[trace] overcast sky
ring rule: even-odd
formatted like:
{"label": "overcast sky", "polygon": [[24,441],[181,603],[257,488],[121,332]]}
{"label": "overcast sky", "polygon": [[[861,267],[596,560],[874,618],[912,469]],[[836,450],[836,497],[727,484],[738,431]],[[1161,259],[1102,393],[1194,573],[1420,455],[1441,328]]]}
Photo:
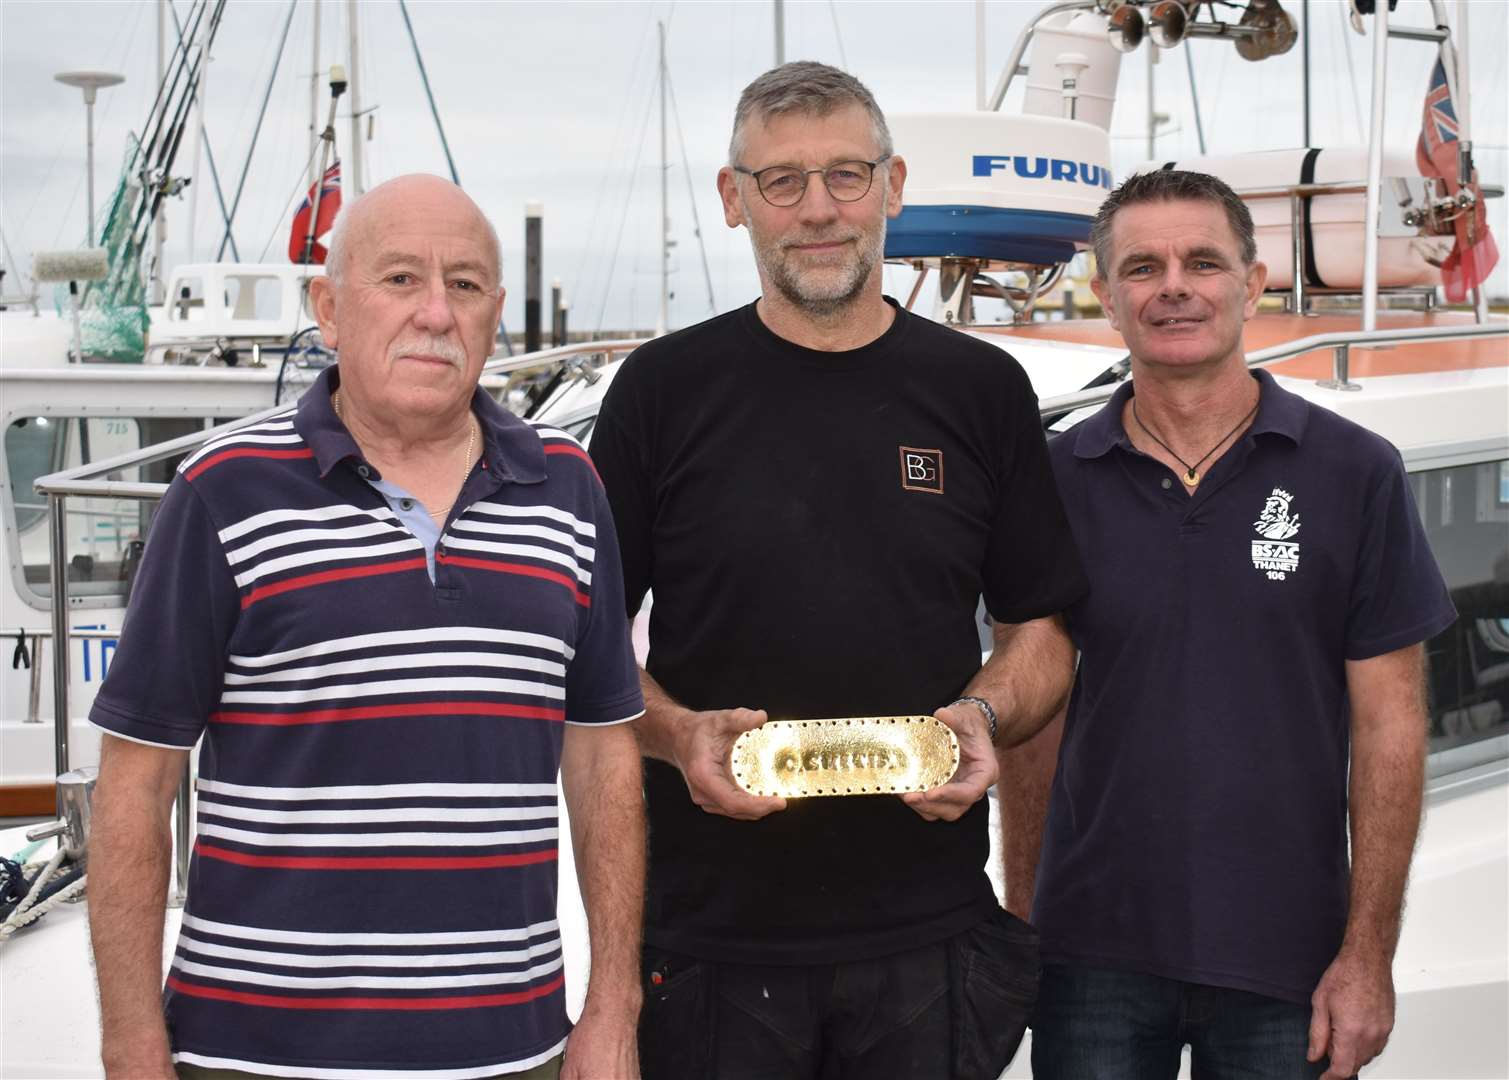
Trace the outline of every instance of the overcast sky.
{"label": "overcast sky", "polygon": [[[658,113],[654,96],[656,21],[668,22],[668,62],[690,171],[684,166],[674,119],[670,133],[670,209],[675,247],[671,326],[690,324],[711,312],[687,186],[695,192],[717,310],[743,304],[758,292],[745,233],[724,226],[714,186],[738,92],[774,60],[773,4],[765,3],[458,3],[410,0],[409,9],[461,182],[492,217],[504,241],[508,326],[522,328],[523,206],[534,198],[545,203],[545,277],[563,279],[574,329],[652,327],[658,303]],[[96,111],[96,193],[103,204],[118,175],[127,133],[143,126],[155,92],[157,3],[0,0],[0,225],[13,257],[28,269],[32,252],[76,245],[84,234],[84,112],[79,91],[52,81],[59,70],[102,69],[126,75],[125,85],[102,91]],[[973,0],[950,3],[788,2],[785,55],[845,65],[868,83],[887,112],[970,109],[975,103]],[[235,223],[241,258],[285,259],[290,217],[305,185],[314,2],[297,7]],[[398,5],[394,0],[360,0],[358,92],[373,126],[365,151],[367,184],[408,171],[447,172]],[[1301,146],[1301,49],[1257,65],[1242,61],[1227,42],[1196,41],[1192,56],[1209,153]],[[284,0],[231,0],[216,40],[206,93],[206,126],[228,202],[234,196],[289,6]],[[1343,0],[1310,0],[1314,146],[1359,145],[1367,122],[1371,42],[1346,28]],[[1469,72],[1481,173],[1491,183],[1509,181],[1506,64],[1509,47],[1509,2],[1472,0]],[[1412,153],[1433,48],[1397,41],[1391,48],[1388,126],[1390,147]],[[1118,179],[1145,158],[1147,45],[1123,59],[1112,146]],[[1172,116],[1156,147],[1160,160],[1198,153],[1184,49],[1162,52],[1155,76],[1157,108]],[[1009,0],[987,5],[988,81],[993,84],[1019,31],[1039,4]],[[223,230],[208,171],[201,163],[193,255],[213,259]],[[347,1],[324,0],[320,65],[347,61]],[[190,214],[187,197],[171,207],[168,262],[187,258]],[[1427,0],[1401,0],[1395,23],[1430,24]],[[1490,204],[1497,240],[1509,260],[1505,199]],[[909,288],[911,271],[887,269],[889,291]],[[194,157],[186,141],[173,173],[190,175]],[[1509,293],[1509,269],[1500,264],[1491,292]],[[337,139],[349,162],[349,122],[340,122]],[[1298,19],[1301,0],[1283,0]]]}

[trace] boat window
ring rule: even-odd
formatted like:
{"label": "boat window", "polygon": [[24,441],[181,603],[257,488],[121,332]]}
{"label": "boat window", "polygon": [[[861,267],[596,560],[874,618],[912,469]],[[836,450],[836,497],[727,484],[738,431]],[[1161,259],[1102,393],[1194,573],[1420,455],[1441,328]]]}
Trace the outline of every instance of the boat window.
{"label": "boat window", "polygon": [[1413,491],[1433,550],[1460,616],[1456,623],[1427,644],[1431,748],[1434,754],[1509,733],[1509,462],[1494,461],[1412,474]]}
{"label": "boat window", "polygon": [[197,276],[176,278],[172,284],[177,293],[170,297],[166,306],[170,321],[198,321],[204,319],[204,286],[203,279]]}
{"label": "boat window", "polygon": [[226,306],[234,320],[276,320],[281,317],[282,297],[282,283],[279,277],[268,275],[229,274],[225,282]]}
{"label": "boat window", "polygon": [[[91,416],[85,417],[25,416],[10,419],[4,434],[6,544],[15,585],[24,601],[44,609],[50,596],[50,516],[46,499],[34,491],[34,482],[42,475],[107,459],[205,428],[201,418]],[[87,602],[90,598],[113,598],[114,604],[124,600],[137,566],[155,502],[105,497],[69,497],[66,508],[68,565],[70,596]],[[168,482],[177,460],[118,470],[109,479],[131,482]]]}

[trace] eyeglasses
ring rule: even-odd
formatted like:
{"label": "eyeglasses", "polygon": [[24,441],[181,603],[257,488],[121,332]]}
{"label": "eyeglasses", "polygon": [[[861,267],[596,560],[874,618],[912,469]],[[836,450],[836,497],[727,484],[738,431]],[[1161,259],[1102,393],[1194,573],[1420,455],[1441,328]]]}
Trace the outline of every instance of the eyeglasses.
{"label": "eyeglasses", "polygon": [[736,165],[732,166],[734,171],[753,177],[764,199],[773,206],[790,207],[801,201],[807,188],[808,176],[815,173],[821,175],[829,195],[837,202],[854,202],[863,198],[872,186],[875,169],[891,155],[886,155],[877,161],[841,161],[822,169],[802,170],[791,166],[777,165],[758,170],[752,170]]}

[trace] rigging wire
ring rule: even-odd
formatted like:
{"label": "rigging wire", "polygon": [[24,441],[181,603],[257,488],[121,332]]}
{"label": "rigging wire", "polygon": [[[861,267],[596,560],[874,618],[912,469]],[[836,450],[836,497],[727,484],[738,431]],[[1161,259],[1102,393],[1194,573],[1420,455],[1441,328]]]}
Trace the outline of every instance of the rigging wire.
{"label": "rigging wire", "polygon": [[[320,148],[318,143],[301,170],[298,172],[292,193],[283,201],[283,208],[279,214],[278,219],[279,225],[294,205],[294,200],[298,198],[304,187],[309,167],[313,164],[319,152]],[[275,226],[268,240],[259,254],[257,261],[263,262],[274,240],[278,234],[278,226]]]}
{"label": "rigging wire", "polygon": [[619,223],[612,254],[607,265],[603,294],[596,329],[599,333],[602,329],[613,278],[612,274],[620,248],[625,225],[629,216],[627,211],[638,175],[649,120],[655,100],[653,92],[647,95],[644,113],[634,159],[630,169],[630,180],[626,191],[623,209],[619,215]]}
{"label": "rigging wire", "polygon": [[424,62],[410,18],[406,0],[399,0],[399,9],[413,49],[420,77],[442,146],[453,183],[460,187],[460,181],[431,88]]}
{"label": "rigging wire", "polygon": [[1352,100],[1357,141],[1363,140],[1364,125],[1352,52],[1352,30],[1347,6],[1338,4],[1336,8],[1342,24],[1343,50],[1347,64],[1349,89]]}
{"label": "rigging wire", "polygon": [[[218,172],[207,128],[202,128],[203,134],[202,140],[215,191],[224,223],[230,225],[230,216],[226,206]],[[173,17],[175,27],[180,41],[186,48],[190,47],[184,37],[182,24],[179,20],[176,8],[171,2],[168,7]],[[230,240],[230,247],[234,261],[241,261],[233,234]],[[197,81],[192,90],[191,96],[195,103],[195,107],[199,107],[198,100],[199,87]],[[201,68],[209,59],[207,48],[199,61]],[[189,252],[189,257],[193,258],[193,252]]]}
{"label": "rigging wire", "polygon": [[683,168],[686,178],[693,222],[694,234],[697,240],[707,289],[709,311],[715,315],[717,310],[709,264],[698,211],[689,160],[686,149],[673,82],[667,69],[666,81],[672,114],[675,121],[677,136],[683,162]]}
{"label": "rigging wire", "polygon": [[846,55],[838,19],[837,9],[834,0],[828,0],[828,6],[832,21],[842,68],[847,71],[849,67]]}
{"label": "rigging wire", "polygon": [[23,291],[20,295],[28,295],[32,293],[35,284],[29,282],[29,277],[25,274],[24,270],[15,260],[9,245],[6,231],[3,226],[3,222],[0,222],[0,252],[3,252],[5,262],[10,271],[16,275],[18,283],[22,285]]}
{"label": "rigging wire", "polygon": [[[274,140],[272,150],[265,150],[260,156],[259,166],[271,177],[290,175],[290,171],[303,165],[299,175],[306,184],[311,162],[303,160],[307,154],[307,125],[302,122],[306,104],[307,74],[300,74],[303,64],[298,64],[290,79],[284,79],[272,112],[282,120],[273,124]],[[283,232],[282,207],[274,206],[267,198],[260,198],[257,205],[261,211],[260,227],[252,230],[252,235],[262,234],[270,238],[268,246]],[[312,20],[308,23],[301,19],[296,21],[289,53],[297,57],[307,56],[312,37]],[[268,207],[277,209],[279,216],[268,225],[265,220]]]}
{"label": "rigging wire", "polygon": [[[619,160],[620,154],[620,141],[623,137],[624,123],[633,95],[632,90],[639,76],[640,64],[643,59],[649,30],[654,24],[654,11],[652,5],[645,5],[646,18],[628,83],[629,91],[622,96],[619,115],[615,123],[614,132],[601,174],[586,235],[590,238],[597,234],[597,228],[611,172],[605,163]],[[583,244],[574,279],[576,286],[583,296],[587,295],[587,282],[588,260],[591,249],[590,244]]]}
{"label": "rigging wire", "polygon": [[1187,39],[1183,49],[1185,56],[1191,98],[1200,154],[1204,156],[1207,152],[1205,135],[1201,115],[1199,99],[1191,50]]}
{"label": "rigging wire", "polygon": [[225,232],[217,252],[216,261],[223,259],[225,250],[232,237],[232,224],[243,194],[246,181],[257,145],[258,139],[276,81],[281,59],[285,49],[289,33],[298,4],[298,0],[290,0],[278,48],[275,54],[261,106],[251,137],[242,171],[226,222]]}

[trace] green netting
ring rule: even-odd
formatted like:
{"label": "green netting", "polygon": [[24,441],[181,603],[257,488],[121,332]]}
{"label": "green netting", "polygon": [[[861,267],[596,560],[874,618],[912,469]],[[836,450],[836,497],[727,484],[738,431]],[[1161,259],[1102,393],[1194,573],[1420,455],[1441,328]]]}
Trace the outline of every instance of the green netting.
{"label": "green netting", "polygon": [[[107,250],[109,270],[106,279],[91,283],[84,295],[80,314],[83,356],[121,362],[141,362],[144,357],[149,320],[145,287],[140,268],[141,251],[133,239],[132,228],[139,188],[141,149],[135,138],[129,136],[120,176],[97,244]],[[68,286],[63,284],[54,291],[54,300],[61,314],[67,310]]]}

